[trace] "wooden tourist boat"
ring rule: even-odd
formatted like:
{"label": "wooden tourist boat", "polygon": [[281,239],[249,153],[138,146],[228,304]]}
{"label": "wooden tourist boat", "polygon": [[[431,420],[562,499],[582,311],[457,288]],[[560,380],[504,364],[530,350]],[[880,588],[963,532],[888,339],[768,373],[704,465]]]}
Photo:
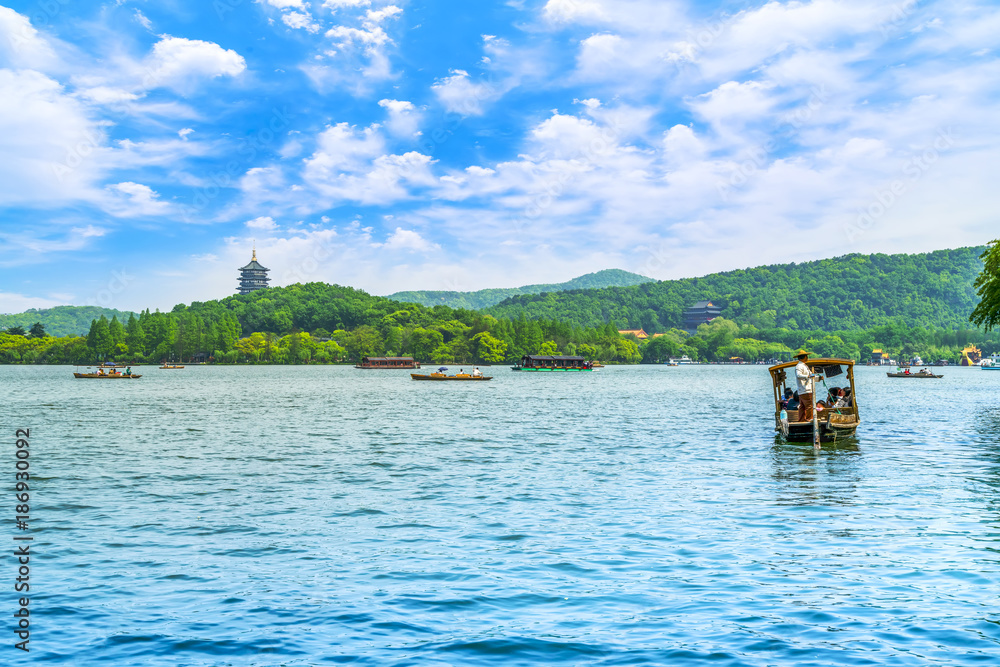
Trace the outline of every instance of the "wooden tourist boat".
{"label": "wooden tourist boat", "polygon": [[[827,442],[854,435],[860,423],[860,419],[856,397],[853,369],[855,362],[849,359],[808,359],[806,363],[814,373],[824,379],[817,380],[814,397],[818,394],[827,396],[826,379],[844,376],[849,383],[850,399],[848,407],[828,408],[816,413],[815,427],[818,431],[820,442]],[[779,364],[769,368],[773,385],[775,412],[775,430],[789,441],[814,441],[814,421],[797,421],[798,409],[787,411],[782,408],[781,401],[786,389],[790,388],[794,391],[796,385],[795,368],[798,362],[793,361]]]}
{"label": "wooden tourist boat", "polygon": [[510,369],[514,371],[537,372],[583,372],[592,371],[594,367],[593,363],[586,361],[585,357],[571,356],[558,356],[524,355],[519,363]]}
{"label": "wooden tourist boat", "polygon": [[185,365],[173,365],[165,364],[158,367],[161,369],[184,369]]}
{"label": "wooden tourist boat", "polygon": [[420,364],[411,357],[366,357],[362,358],[361,362],[355,365],[355,368],[364,369],[420,369]]}
{"label": "wooden tourist boat", "polygon": [[894,378],[942,378],[943,375],[931,373],[930,371],[924,368],[916,372],[911,372],[907,367],[900,367],[894,372],[887,372],[887,377]]}
{"label": "wooden tourist boat", "polygon": [[129,373],[127,374],[110,368],[106,373],[103,367],[96,372],[74,372],[74,378],[99,379],[138,379],[142,377],[142,374]]}
{"label": "wooden tourist boat", "polygon": [[418,381],[488,381],[492,379],[492,376],[486,376],[482,375],[476,376],[462,373],[454,375],[449,375],[439,372],[435,372],[430,374],[410,374],[411,378]]}

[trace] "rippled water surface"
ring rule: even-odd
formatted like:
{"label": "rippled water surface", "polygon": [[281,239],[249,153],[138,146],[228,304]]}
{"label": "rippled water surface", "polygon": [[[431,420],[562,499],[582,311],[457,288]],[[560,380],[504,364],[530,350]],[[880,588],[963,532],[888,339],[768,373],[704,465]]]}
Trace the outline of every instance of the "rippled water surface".
{"label": "rippled water surface", "polygon": [[[716,664],[721,665],[994,665],[1000,657],[1000,373],[947,367],[941,380],[891,380],[878,368],[857,368],[863,423],[856,439],[823,448],[775,442],[768,373],[763,367],[613,367],[578,375],[519,374],[496,366],[490,383],[415,383],[403,371],[362,371],[344,367],[192,367],[176,372],[147,367],[139,382],[74,381],[69,367],[0,367],[5,440],[0,457],[13,462],[14,427],[32,428],[32,661],[71,665],[528,665]],[[12,581],[15,565],[8,554],[4,574]],[[13,612],[13,592],[2,605]]]}

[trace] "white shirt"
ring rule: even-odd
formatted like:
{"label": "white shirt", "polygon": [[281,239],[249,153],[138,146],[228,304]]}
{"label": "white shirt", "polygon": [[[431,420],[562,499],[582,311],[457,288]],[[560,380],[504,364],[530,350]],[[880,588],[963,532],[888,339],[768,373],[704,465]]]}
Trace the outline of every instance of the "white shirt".
{"label": "white shirt", "polygon": [[809,367],[804,360],[800,360],[796,366],[795,371],[798,391],[800,395],[813,393],[809,377],[812,373]]}

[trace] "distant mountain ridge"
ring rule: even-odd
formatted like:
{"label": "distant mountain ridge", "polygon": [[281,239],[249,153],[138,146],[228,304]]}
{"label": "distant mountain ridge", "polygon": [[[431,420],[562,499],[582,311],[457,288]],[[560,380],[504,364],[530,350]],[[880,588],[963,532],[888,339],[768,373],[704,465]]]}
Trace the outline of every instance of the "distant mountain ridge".
{"label": "distant mountain ridge", "polygon": [[630,287],[615,287],[514,296],[486,310],[495,317],[552,320],[591,327],[613,321],[620,329],[641,327],[650,333],[682,327],[684,310],[699,301],[710,300],[722,308],[722,317],[762,329],[783,328],[798,330],[847,331],[897,324],[955,330],[974,329],[967,318],[979,302],[974,283],[984,266],[980,256],[986,249],[985,245],[914,254],[854,254],[803,263],[778,264],[710,274],[700,277],[647,283]]}
{"label": "distant mountain ridge", "polygon": [[93,306],[57,306],[49,309],[30,309],[22,313],[14,314],[0,314],[0,329],[6,329],[16,326],[20,326],[27,330],[34,322],[39,322],[45,327],[46,333],[53,336],[86,335],[93,319],[98,319],[103,315],[110,321],[115,315],[124,324],[128,319],[131,312]]}
{"label": "distant mountain ridge", "polygon": [[619,269],[606,269],[578,277],[563,283],[528,285],[516,288],[499,288],[485,289],[472,292],[446,291],[405,291],[391,294],[387,298],[402,302],[415,303],[430,307],[437,305],[446,305],[453,308],[464,308],[474,310],[479,310],[491,307],[511,297],[544,293],[586,289],[597,289],[611,287],[628,287],[656,281],[644,276]]}

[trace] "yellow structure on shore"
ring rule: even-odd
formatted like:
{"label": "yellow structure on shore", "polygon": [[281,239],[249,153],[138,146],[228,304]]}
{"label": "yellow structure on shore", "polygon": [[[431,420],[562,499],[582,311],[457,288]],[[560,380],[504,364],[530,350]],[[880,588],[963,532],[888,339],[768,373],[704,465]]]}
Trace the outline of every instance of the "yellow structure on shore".
{"label": "yellow structure on shore", "polygon": [[973,366],[978,365],[981,360],[981,351],[973,345],[969,345],[962,350],[961,366]]}

